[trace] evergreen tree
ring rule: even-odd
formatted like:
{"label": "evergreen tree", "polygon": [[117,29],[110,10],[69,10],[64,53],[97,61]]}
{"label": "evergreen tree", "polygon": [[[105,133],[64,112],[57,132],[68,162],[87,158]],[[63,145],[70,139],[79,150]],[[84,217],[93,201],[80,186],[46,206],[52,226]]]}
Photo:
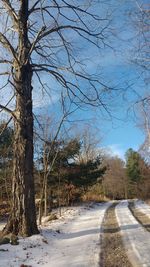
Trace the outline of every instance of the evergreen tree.
{"label": "evergreen tree", "polygon": [[150,171],[149,167],[139,153],[130,148],[126,153],[126,171],[129,181],[129,189],[130,197],[135,196],[133,197],[148,198],[149,196],[150,184],[149,177]]}
{"label": "evergreen tree", "polygon": [[[82,146],[80,140],[75,138],[68,141],[64,140],[58,140],[54,142],[50,142],[47,145],[47,150],[46,152],[49,156],[49,169],[52,163],[54,158],[55,158],[55,162],[51,171],[48,177],[48,185],[49,189],[53,190],[54,195],[57,195],[58,187],[59,183],[59,189],[64,195],[72,191],[78,191],[78,197],[83,191],[85,192],[89,187],[93,185],[98,181],[100,181],[102,176],[107,168],[101,166],[101,158],[98,154],[94,158],[84,161],[80,161],[79,156],[82,152]],[[44,163],[44,154],[40,162]],[[44,170],[44,164],[43,168],[42,173]],[[57,155],[56,159],[55,157],[56,153]],[[69,204],[69,201],[66,202]]]}
{"label": "evergreen tree", "polygon": [[136,182],[140,181],[141,177],[140,169],[139,164],[139,163],[141,159],[141,157],[139,153],[135,151],[131,148],[127,150],[126,155],[126,168],[127,174],[129,178],[131,181],[132,182]]}

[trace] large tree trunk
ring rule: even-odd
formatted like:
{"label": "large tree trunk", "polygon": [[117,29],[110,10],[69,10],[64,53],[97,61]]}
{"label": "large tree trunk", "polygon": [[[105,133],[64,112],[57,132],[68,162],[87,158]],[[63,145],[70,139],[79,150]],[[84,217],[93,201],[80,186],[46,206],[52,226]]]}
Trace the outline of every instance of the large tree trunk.
{"label": "large tree trunk", "polygon": [[36,221],[35,203],[34,194],[33,168],[33,126],[32,103],[32,85],[31,87],[32,70],[29,63],[16,74],[16,81],[15,79],[17,93],[16,96],[16,116],[14,134],[15,138],[14,143],[14,154],[13,177],[13,187],[12,192],[13,196],[12,211],[10,218],[5,230],[7,232],[12,232],[16,234],[20,234],[24,236],[29,236],[33,234],[37,234],[38,232]]}
{"label": "large tree trunk", "polygon": [[18,34],[18,63],[16,60],[14,63],[14,68],[13,73],[14,83],[16,95],[16,104],[14,128],[14,151],[13,174],[13,183],[12,192],[13,196],[12,209],[10,217],[8,223],[5,228],[3,232],[12,232],[16,234],[20,234],[24,236],[29,236],[33,234],[37,234],[38,232],[36,221],[35,200],[33,173],[33,125],[32,102],[32,66],[30,63],[30,44],[28,38],[28,28],[27,24],[28,18],[28,0],[21,0],[20,3],[19,15]]}

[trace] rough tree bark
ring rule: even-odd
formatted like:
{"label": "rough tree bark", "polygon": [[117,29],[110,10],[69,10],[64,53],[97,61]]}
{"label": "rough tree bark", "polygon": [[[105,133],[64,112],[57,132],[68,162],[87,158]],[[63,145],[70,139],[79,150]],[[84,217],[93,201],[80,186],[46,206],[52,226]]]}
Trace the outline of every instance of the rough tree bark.
{"label": "rough tree bark", "polygon": [[16,117],[14,125],[14,134],[15,138],[14,143],[14,151],[13,174],[13,187],[12,192],[13,198],[11,215],[7,224],[3,232],[12,232],[16,234],[20,234],[24,236],[29,236],[33,234],[37,234],[38,230],[36,222],[36,217],[34,193],[33,168],[33,125],[32,102],[32,68],[30,62],[27,57],[28,57],[29,49],[30,46],[28,38],[27,19],[28,21],[28,0],[23,0],[20,6],[20,10],[18,19],[19,23],[18,25],[19,39],[18,58],[18,62],[14,62],[14,82],[16,93],[16,104],[15,115]]}

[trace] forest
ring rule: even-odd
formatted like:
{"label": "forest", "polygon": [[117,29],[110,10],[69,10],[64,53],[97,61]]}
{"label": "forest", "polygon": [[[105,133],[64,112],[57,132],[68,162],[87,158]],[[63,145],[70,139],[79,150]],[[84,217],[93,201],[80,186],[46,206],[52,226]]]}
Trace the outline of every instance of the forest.
{"label": "forest", "polygon": [[[119,199],[127,199],[138,198],[146,200],[150,198],[150,166],[142,156],[140,152],[135,151],[130,147],[126,152],[125,157],[125,161],[118,157],[110,154],[103,150],[102,148],[96,149],[97,143],[96,139],[92,136],[89,127],[83,131],[82,135],[70,139],[52,140],[49,135],[47,140],[43,139],[36,139],[35,142],[36,151],[34,159],[34,168],[35,196],[36,206],[39,222],[41,225],[42,216],[47,216],[54,208],[59,207],[60,209],[64,206],[76,205],[77,203],[95,201],[99,202],[108,200]],[[12,127],[8,126],[6,122],[2,122],[0,126],[1,131],[0,142],[0,189],[1,217],[5,216],[5,213],[9,214],[11,206],[12,196],[12,183],[13,161],[13,147],[14,131]],[[49,124],[46,126],[51,128]]]}
{"label": "forest", "polygon": [[[150,16],[149,3],[145,1],[86,0],[78,1],[56,0],[0,0],[0,128],[0,220],[7,222],[1,232],[1,236],[12,234],[27,237],[38,234],[43,221],[43,217],[53,215],[53,210],[57,208],[61,216],[62,207],[68,207],[86,203],[101,203],[113,200],[137,199],[148,200],[150,196],[150,130],[149,57],[149,20]],[[138,146],[133,144],[136,136],[127,139],[132,139],[133,145],[126,147],[122,157],[109,150],[109,145],[104,144],[104,140],[112,130],[126,124],[142,133],[143,140]],[[122,136],[123,141],[128,130]]]}

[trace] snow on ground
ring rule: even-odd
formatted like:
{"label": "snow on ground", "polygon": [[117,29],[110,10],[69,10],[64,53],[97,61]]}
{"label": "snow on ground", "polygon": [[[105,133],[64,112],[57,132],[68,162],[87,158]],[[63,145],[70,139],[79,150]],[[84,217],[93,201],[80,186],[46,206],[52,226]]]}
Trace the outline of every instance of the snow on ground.
{"label": "snow on ground", "polygon": [[150,233],[145,230],[137,221],[133,216],[128,208],[128,202],[123,200],[120,204],[116,206],[116,214],[121,230],[125,247],[130,260],[134,267],[135,266],[146,267],[150,267]]}
{"label": "snow on ground", "polygon": [[41,266],[46,267],[95,267],[99,266],[100,240],[100,227],[106,210],[111,203],[107,203],[103,204],[96,204],[91,207],[85,206],[79,207],[75,207],[65,210],[61,218],[55,221],[47,223],[42,227],[41,231],[41,235],[37,235],[27,238],[20,238],[19,245],[13,246],[9,244],[0,246],[0,267],[20,267],[21,264],[29,265],[33,267],[37,267]]}
{"label": "snow on ground", "polygon": [[135,208],[142,212],[148,216],[150,219],[150,205],[146,204],[145,202],[141,200],[138,200],[134,202],[135,204]]}

